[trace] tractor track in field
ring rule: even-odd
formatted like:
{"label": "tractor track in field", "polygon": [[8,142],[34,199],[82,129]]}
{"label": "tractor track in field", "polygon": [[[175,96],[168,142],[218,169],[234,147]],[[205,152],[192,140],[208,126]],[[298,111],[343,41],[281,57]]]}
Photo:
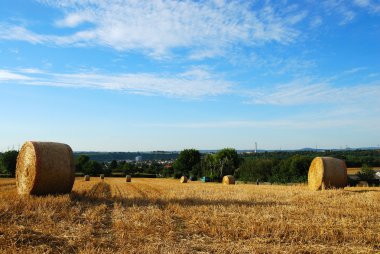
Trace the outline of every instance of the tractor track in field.
{"label": "tractor track in field", "polygon": [[149,198],[146,192],[143,191],[134,184],[129,184],[131,185],[127,185],[132,189],[133,189],[133,191],[137,193],[141,198],[147,199]]}
{"label": "tractor track in field", "polygon": [[153,197],[157,197],[162,196],[163,192],[159,189],[155,187],[154,187],[150,184],[145,183],[143,182],[139,182],[139,185],[144,187],[145,192],[149,195],[150,194],[154,194],[149,196]]}
{"label": "tractor track in field", "polygon": [[120,185],[121,184],[116,183],[111,185],[111,189],[113,190],[112,192],[112,196],[115,197],[120,198],[124,198],[126,197],[125,193],[126,194],[123,189]]}
{"label": "tractor track in field", "polygon": [[[108,183],[102,181],[95,184],[90,190],[87,194],[86,197],[93,201],[97,201],[95,203],[96,206],[100,206],[102,210],[99,215],[101,219],[94,221],[91,232],[92,237],[98,239],[97,244],[99,248],[110,249],[115,249],[116,247],[113,243],[115,237],[113,233],[113,221],[112,216],[115,202],[112,198],[111,187]],[[94,203],[87,203],[87,210],[94,209]]]}

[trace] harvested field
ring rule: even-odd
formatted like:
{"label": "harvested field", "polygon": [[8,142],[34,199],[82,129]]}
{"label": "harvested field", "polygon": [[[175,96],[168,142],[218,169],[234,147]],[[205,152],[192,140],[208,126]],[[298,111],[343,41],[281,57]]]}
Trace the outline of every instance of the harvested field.
{"label": "harvested field", "polygon": [[107,178],[103,181],[96,177],[87,182],[82,178],[77,178],[71,194],[56,196],[34,197],[19,198],[16,191],[15,180],[0,179],[0,252],[5,253],[179,253],[338,253],[380,253],[380,188],[348,188],[318,192],[310,191],[306,185],[297,186],[253,185],[226,185],[211,183],[192,182],[182,185],[178,180],[166,179],[144,179],[134,178],[132,182],[126,183],[124,178]]}

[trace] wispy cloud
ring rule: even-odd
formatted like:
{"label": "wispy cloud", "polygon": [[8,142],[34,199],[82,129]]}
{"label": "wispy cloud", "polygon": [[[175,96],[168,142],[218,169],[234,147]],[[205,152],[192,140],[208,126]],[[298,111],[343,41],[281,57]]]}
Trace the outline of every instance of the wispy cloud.
{"label": "wispy cloud", "polygon": [[27,76],[17,73],[12,72],[7,70],[1,70],[0,68],[0,82],[3,81],[12,81],[31,80],[31,78]]}
{"label": "wispy cloud", "polygon": [[311,112],[306,115],[299,115],[294,117],[286,115],[281,119],[273,119],[241,120],[212,121],[194,122],[172,122],[158,123],[156,122],[140,124],[136,124],[136,127],[159,128],[190,129],[238,129],[242,128],[259,129],[264,129],[299,130],[309,130],[338,128],[351,126],[356,128],[360,127],[364,130],[374,130],[380,128],[380,121],[379,121],[371,115],[369,116],[355,117],[351,114],[349,115],[337,113],[338,112],[320,114]]}
{"label": "wispy cloud", "polygon": [[380,81],[370,84],[363,84],[352,86],[334,86],[327,82],[319,81],[319,82],[310,78],[306,78],[304,79],[299,79],[283,84],[272,86],[268,88],[254,89],[248,93],[251,97],[248,103],[257,104],[280,105],[284,106],[299,105],[320,105],[327,104],[334,105],[341,104],[370,103],[375,102],[377,105],[377,99],[380,95]]}
{"label": "wispy cloud", "polygon": [[[54,21],[55,26],[59,28],[66,27],[76,29],[71,35],[40,34],[21,26],[6,24],[0,24],[0,39],[21,40],[33,43],[52,43],[60,45],[72,45],[76,46],[91,45],[101,45],[124,51],[135,50],[142,50],[153,56],[161,56],[166,55],[174,49],[184,49],[189,51],[189,55],[194,59],[206,58],[221,54],[230,47],[238,45],[252,46],[269,42],[284,44],[290,43],[296,39],[299,33],[295,26],[307,16],[307,12],[297,10],[282,12],[283,7],[272,4],[259,4],[254,2],[234,1],[168,1],[164,0],[154,1],[101,1],[97,0],[83,1],[41,1],[61,10],[65,14],[62,19]],[[81,27],[85,23],[89,25]]]}
{"label": "wispy cloud", "polygon": [[353,0],[349,1],[339,0],[326,0],[321,2],[328,14],[334,16],[338,16],[340,19],[340,25],[346,25],[353,22],[359,14],[360,10],[363,10],[371,14],[380,14],[380,3],[375,0]]}
{"label": "wispy cloud", "polygon": [[17,70],[20,71],[18,72],[29,74],[40,74],[45,73],[47,72],[41,69],[35,68],[21,68]]}
{"label": "wispy cloud", "polygon": [[380,13],[380,5],[379,1],[373,0],[353,0],[353,3],[358,6],[366,9],[370,12],[376,13]]}
{"label": "wispy cloud", "polygon": [[276,119],[268,120],[245,120],[202,122],[185,122],[167,123],[169,122],[161,123],[137,124],[136,123],[136,127],[143,127],[172,128],[195,129],[213,129],[230,128],[234,129],[239,128],[256,128],[260,129],[264,128],[283,129],[315,129],[336,127],[340,127],[350,125],[357,125],[357,121],[346,119],[342,121],[342,119],[323,119],[306,117],[302,116],[304,117],[290,118],[280,120]]}
{"label": "wispy cloud", "polygon": [[216,96],[228,93],[233,85],[232,83],[218,78],[213,74],[201,68],[194,68],[185,72],[174,74],[161,74],[163,75],[144,73],[110,73],[106,74],[102,73],[50,73],[41,71],[37,69],[22,69],[18,71],[0,70],[0,81],[13,81],[13,83],[18,84],[41,86],[49,86],[79,88],[86,88],[116,90],[147,95],[157,95],[170,97],[189,98],[198,98],[206,96]]}

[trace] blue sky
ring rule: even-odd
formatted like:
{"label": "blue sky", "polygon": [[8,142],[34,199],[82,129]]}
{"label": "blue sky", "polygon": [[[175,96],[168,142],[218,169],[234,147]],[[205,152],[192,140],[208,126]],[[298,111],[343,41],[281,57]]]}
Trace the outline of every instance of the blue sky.
{"label": "blue sky", "polygon": [[328,148],[378,146],[380,139],[380,0],[230,1],[126,1],[72,0],[52,1],[2,0],[0,4],[0,107],[1,111],[0,134],[0,151],[19,147],[26,140],[56,141],[70,144],[74,150],[122,151],[180,150],[185,148],[212,149],[231,147],[238,149],[253,149],[255,140],[261,149],[296,149],[306,147]]}

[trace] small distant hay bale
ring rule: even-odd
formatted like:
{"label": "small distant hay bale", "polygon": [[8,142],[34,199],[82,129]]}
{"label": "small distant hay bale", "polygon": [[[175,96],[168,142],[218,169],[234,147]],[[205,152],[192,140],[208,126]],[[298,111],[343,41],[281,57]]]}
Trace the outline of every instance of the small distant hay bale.
{"label": "small distant hay bale", "polygon": [[73,153],[71,147],[66,144],[50,142],[41,142],[29,141],[24,143],[18,155],[16,169],[16,180],[17,190],[20,195],[36,195],[61,194],[70,193],[75,179],[75,169]]}
{"label": "small distant hay bale", "polygon": [[131,182],[131,175],[126,175],[126,182]]}
{"label": "small distant hay bale", "polygon": [[231,184],[235,184],[235,178],[231,175],[225,175],[223,178],[222,183],[225,184],[229,185]]}
{"label": "small distant hay bale", "polygon": [[84,178],[85,181],[90,181],[90,176],[89,175],[85,175]]}
{"label": "small distant hay bale", "polygon": [[333,188],[344,188],[348,183],[347,168],[345,162],[342,160],[330,157],[317,157],[313,159],[313,160],[309,168],[308,177],[308,185],[311,190],[321,190]]}
{"label": "small distant hay bale", "polygon": [[100,174],[100,179],[104,180],[104,174]]}
{"label": "small distant hay bale", "polygon": [[188,178],[186,176],[182,176],[180,179],[180,183],[187,183],[188,182]]}
{"label": "small distant hay bale", "polygon": [[369,185],[367,181],[359,181],[356,186],[359,187],[369,187]]}

